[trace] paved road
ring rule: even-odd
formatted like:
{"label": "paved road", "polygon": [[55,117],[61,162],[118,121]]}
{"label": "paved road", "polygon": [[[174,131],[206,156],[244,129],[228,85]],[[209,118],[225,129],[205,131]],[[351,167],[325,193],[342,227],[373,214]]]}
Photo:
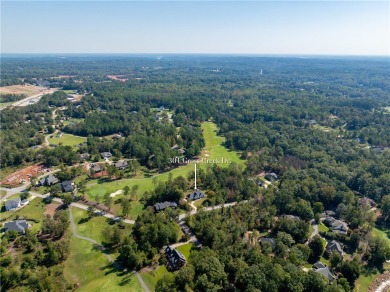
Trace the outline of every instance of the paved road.
{"label": "paved road", "polygon": [[[123,268],[118,265],[115,261],[107,251],[104,247],[95,240],[78,234],[72,211],[72,208],[69,208],[70,218],[71,223],[74,236],[77,238],[82,239],[88,241],[92,243],[96,246],[103,252],[110,263],[114,264],[117,268]],[[147,286],[138,272],[134,271],[132,271],[136,276],[145,292],[150,292],[150,291]]]}
{"label": "paved road", "polygon": [[318,223],[317,225],[315,221],[313,218],[310,222],[313,228],[313,230],[311,234],[309,239],[314,237],[315,236],[319,234]]}
{"label": "paved road", "polygon": [[0,200],[0,202],[5,200],[9,197],[15,194],[17,194],[25,190],[29,183],[24,185],[23,185],[19,187],[13,188],[12,189],[0,187],[0,190],[3,190],[7,192],[7,194],[3,197]]}

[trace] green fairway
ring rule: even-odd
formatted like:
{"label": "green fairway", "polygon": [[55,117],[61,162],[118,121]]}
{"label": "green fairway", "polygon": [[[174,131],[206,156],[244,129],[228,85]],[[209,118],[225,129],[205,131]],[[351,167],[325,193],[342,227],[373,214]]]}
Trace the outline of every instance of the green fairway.
{"label": "green fairway", "polygon": [[4,190],[0,190],[0,198],[6,195],[8,193]]}
{"label": "green fairway", "polygon": [[[153,176],[145,178],[143,177],[139,177],[108,182],[99,183],[99,181],[97,180],[88,181],[86,194],[90,200],[94,200],[95,196],[98,195],[102,198],[106,192],[112,193],[122,189],[127,185],[131,188],[135,185],[139,185],[138,196],[139,199],[145,191],[151,191],[154,187],[153,182],[153,178],[155,178],[159,181],[167,181],[170,173],[175,177],[182,176],[186,177],[189,171],[194,169],[194,164],[187,164],[161,174],[154,174]],[[240,159],[239,155],[235,152],[227,149],[220,144],[224,141],[224,137],[217,136],[216,132],[217,128],[215,124],[210,122],[206,122],[202,124],[202,128],[205,141],[205,148],[200,156],[200,158],[211,160],[216,159],[221,162],[222,158],[232,162],[235,162],[243,166],[245,162],[245,160]],[[220,163],[219,165],[225,167],[229,165],[228,163]],[[205,168],[208,163],[204,163],[199,166]]]}
{"label": "green fairway", "polygon": [[71,249],[70,254],[65,263],[64,272],[65,277],[69,283],[78,285],[79,287],[76,291],[94,291],[108,292],[127,291],[142,292],[143,290],[136,276],[129,272],[123,272],[113,269],[110,263],[102,252],[94,247],[90,242],[72,237],[71,242]]}
{"label": "green fairway", "polygon": [[228,163],[222,163],[222,159],[225,159],[231,162],[235,162],[244,166],[245,160],[241,160],[237,152],[231,151],[226,148],[221,144],[225,141],[225,137],[217,136],[217,127],[215,123],[209,122],[203,122],[202,125],[203,134],[205,141],[205,147],[202,153],[202,157],[206,158],[211,160],[216,159],[220,161],[222,166],[224,165],[228,165]]}
{"label": "green fairway", "polygon": [[[87,211],[74,207],[72,207],[72,211],[76,225],[77,230],[78,234],[95,240],[101,244],[104,240],[103,235],[103,231],[105,227],[113,223],[111,223],[110,219],[102,216],[94,217],[88,220],[87,220]],[[132,229],[132,225],[128,224],[125,224],[125,228],[121,229],[125,235],[129,235]]]}
{"label": "green fairway", "polygon": [[53,138],[48,138],[49,143],[52,144],[58,145],[60,143],[65,146],[75,146],[81,143],[86,142],[87,139],[84,137],[77,136],[69,134],[64,134],[60,137],[59,138],[55,135],[57,134],[53,134]]}
{"label": "green fairway", "polygon": [[27,205],[16,211],[10,211],[2,212],[1,215],[1,219],[6,219],[5,222],[7,222],[16,219],[17,215],[19,218],[23,218],[39,220],[39,223],[34,223],[36,222],[29,221],[29,224],[31,224],[31,229],[29,229],[33,232],[37,232],[40,228],[45,215],[43,214],[46,210],[46,204],[43,203],[43,199],[37,198],[35,198]]}
{"label": "green fairway", "polygon": [[151,291],[155,291],[155,287],[158,280],[163,277],[163,275],[171,273],[165,268],[167,267],[163,266],[159,266],[156,270],[148,272],[142,272],[141,275],[145,283]]}

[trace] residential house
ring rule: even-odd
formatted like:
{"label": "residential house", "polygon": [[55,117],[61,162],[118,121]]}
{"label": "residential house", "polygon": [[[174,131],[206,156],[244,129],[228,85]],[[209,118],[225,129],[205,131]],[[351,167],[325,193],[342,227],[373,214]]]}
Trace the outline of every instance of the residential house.
{"label": "residential house", "polygon": [[112,139],[117,140],[121,139],[122,138],[122,134],[120,133],[112,135]]}
{"label": "residential house", "polygon": [[40,179],[39,181],[39,185],[44,186],[50,186],[55,184],[59,181],[58,180],[53,174],[51,174],[45,177]]}
{"label": "residential house", "polygon": [[90,154],[86,153],[83,153],[79,155],[79,159],[82,160],[89,160],[90,158]]}
{"label": "residential house", "polygon": [[309,120],[309,125],[316,125],[317,124],[316,120],[312,119],[313,120]]}
{"label": "residential house", "polygon": [[63,181],[61,184],[61,188],[63,192],[72,192],[74,188],[74,183],[70,180],[68,181]]}
{"label": "residential house", "polygon": [[177,208],[177,204],[174,202],[170,202],[166,201],[162,203],[156,203],[154,206],[156,212],[158,212],[166,209],[167,208]]}
{"label": "residential house", "polygon": [[129,167],[128,161],[118,161],[120,162],[116,162],[114,165],[117,169],[122,170],[123,170]]}
{"label": "residential house", "polygon": [[183,254],[182,254],[178,251],[176,249],[172,248],[169,246],[167,246],[165,250],[168,266],[173,270],[177,270],[184,266],[186,264],[186,260]]}
{"label": "residential house", "polygon": [[314,269],[319,269],[327,267],[326,266],[326,265],[319,261],[317,261],[313,266]]}
{"label": "residential house", "polygon": [[61,138],[63,135],[62,131],[61,133],[60,131],[56,136],[57,138]]}
{"label": "residential house", "polygon": [[337,278],[333,275],[328,267],[323,267],[325,268],[320,268],[315,270],[315,272],[321,274],[327,278],[328,280],[332,281],[336,279]]}
{"label": "residential house", "polygon": [[90,169],[94,171],[95,173],[99,173],[99,172],[103,171],[103,168],[101,164],[96,163],[92,163],[91,165],[90,163]]}
{"label": "residential house", "polygon": [[4,224],[4,227],[5,231],[9,231],[13,230],[18,232],[19,234],[23,234],[25,233],[25,229],[29,228],[29,225],[26,220],[13,220],[15,221],[11,221]]}
{"label": "residential house", "polygon": [[384,147],[378,146],[372,146],[371,149],[372,151],[378,154],[382,154],[384,151]]}
{"label": "residential house", "polygon": [[104,157],[104,159],[112,157],[112,154],[109,152],[102,152],[101,155],[103,159]]}
{"label": "residential house", "polygon": [[7,211],[13,210],[18,208],[21,207],[21,201],[20,197],[16,199],[13,199],[5,201],[5,207]]}
{"label": "residential house", "polygon": [[261,246],[264,247],[266,245],[270,245],[271,249],[273,250],[275,247],[275,239],[273,238],[267,238],[263,237],[259,239]]}
{"label": "residential house", "polygon": [[376,206],[376,205],[375,201],[369,198],[365,197],[358,199],[358,203],[362,208],[364,205],[368,205],[372,208]]}
{"label": "residential house", "polygon": [[297,216],[293,215],[287,215],[285,214],[281,216],[283,219],[288,219],[296,221],[300,220],[301,219]]}
{"label": "residential house", "polygon": [[335,240],[330,240],[332,241],[328,241],[328,243],[326,247],[325,252],[330,256],[333,252],[337,252],[338,253],[342,256],[344,255],[343,246],[344,248],[343,244]]}
{"label": "residential house", "polygon": [[266,173],[264,177],[266,177],[264,178],[271,182],[275,182],[278,178],[278,176],[274,173]]}
{"label": "residential house", "polygon": [[199,200],[197,199],[205,198],[205,194],[201,191],[197,189],[198,190],[196,190],[188,195],[187,198],[190,201]]}
{"label": "residential house", "polygon": [[324,222],[324,224],[330,228],[332,232],[344,235],[347,235],[348,228],[348,224],[341,220],[338,220],[333,217],[329,216],[327,216],[323,222]]}

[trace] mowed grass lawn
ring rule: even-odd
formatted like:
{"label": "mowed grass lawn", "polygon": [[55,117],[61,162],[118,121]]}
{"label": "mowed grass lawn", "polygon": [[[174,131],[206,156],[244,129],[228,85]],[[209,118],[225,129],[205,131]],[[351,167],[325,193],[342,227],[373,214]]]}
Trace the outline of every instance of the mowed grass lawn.
{"label": "mowed grass lawn", "polygon": [[0,190],[0,198],[6,195],[8,193],[4,190]]}
{"label": "mowed grass lawn", "polygon": [[[148,287],[151,291],[155,291],[155,287],[158,280],[162,278],[163,276],[169,274],[173,274],[167,270],[165,266],[159,266],[156,270],[148,272],[145,272],[141,273],[141,275],[144,281]],[[188,243],[178,247],[176,249],[182,253],[188,261],[189,255],[190,255],[190,251],[193,245],[192,243]]]}
{"label": "mowed grass lawn", "polygon": [[53,134],[53,138],[48,138],[49,143],[58,145],[60,143],[65,146],[75,146],[79,144],[87,141],[87,139],[85,137],[77,136],[69,134],[63,134],[60,138],[56,137],[56,134]]}
{"label": "mowed grass lawn", "polygon": [[16,219],[17,215],[20,218],[24,217],[23,218],[39,220],[39,223],[34,223],[36,222],[29,221],[29,224],[31,224],[31,228],[30,230],[35,233],[36,232],[41,228],[42,222],[45,216],[43,213],[46,211],[46,205],[41,198],[35,198],[27,205],[16,211],[7,211],[0,213],[1,220],[2,219],[6,219],[5,222],[7,222]]}
{"label": "mowed grass lawn", "polygon": [[[182,176],[187,177],[188,173],[194,169],[194,164],[187,164],[163,173],[154,175],[146,178],[142,177],[100,183],[96,180],[89,181],[87,184],[87,189],[86,194],[90,200],[94,200],[96,195],[102,198],[106,192],[112,193],[122,189],[127,185],[131,188],[136,185],[140,186],[137,193],[139,199],[145,191],[150,191],[154,189],[153,180],[156,177],[158,181],[167,181],[170,173],[175,177]],[[222,158],[238,164],[244,166],[245,160],[240,159],[239,155],[235,152],[229,150],[222,145],[224,138],[217,135],[217,127],[214,123],[206,122],[202,124],[203,135],[205,140],[205,148],[200,156],[200,159],[204,158],[205,159],[211,160],[215,159],[221,162]],[[229,163],[219,163],[223,167],[227,167]],[[207,164],[203,162],[200,167],[206,168]]]}
{"label": "mowed grass lawn", "polygon": [[76,284],[80,287],[76,290],[78,291],[110,292],[125,291],[144,292],[136,276],[130,272],[125,272],[114,270],[104,254],[93,246],[90,242],[72,237],[71,242],[71,250],[69,256],[65,262],[64,271],[64,275],[68,282],[72,284]]}
{"label": "mowed grass lawn", "polygon": [[168,271],[165,266],[159,266],[156,270],[148,272],[143,272],[142,271],[141,276],[147,286],[150,290],[151,291],[155,291],[155,287],[157,283],[157,281],[163,277],[163,276],[172,273]]}
{"label": "mowed grass lawn", "polygon": [[[78,234],[95,240],[100,243],[103,243],[104,240],[103,233],[104,228],[110,225],[113,225],[108,218],[102,216],[94,217],[88,220],[86,220],[88,216],[86,211],[72,206],[72,213],[74,217],[75,222]],[[128,224],[124,224],[126,228],[121,229],[125,235],[130,235],[132,229],[132,225]],[[116,224],[118,223],[113,223]]]}
{"label": "mowed grass lawn", "polygon": [[189,244],[182,245],[176,248],[177,250],[183,254],[187,261],[188,261],[189,255],[190,257],[190,252],[193,245],[192,243],[187,243]]}

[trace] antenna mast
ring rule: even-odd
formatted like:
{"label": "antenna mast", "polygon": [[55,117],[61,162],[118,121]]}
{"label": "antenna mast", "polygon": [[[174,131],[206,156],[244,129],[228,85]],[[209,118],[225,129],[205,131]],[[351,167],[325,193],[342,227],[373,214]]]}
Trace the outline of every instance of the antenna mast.
{"label": "antenna mast", "polygon": [[194,188],[196,191],[197,187],[197,180],[196,182],[197,178],[196,169],[196,164],[194,164],[195,166],[195,184]]}

